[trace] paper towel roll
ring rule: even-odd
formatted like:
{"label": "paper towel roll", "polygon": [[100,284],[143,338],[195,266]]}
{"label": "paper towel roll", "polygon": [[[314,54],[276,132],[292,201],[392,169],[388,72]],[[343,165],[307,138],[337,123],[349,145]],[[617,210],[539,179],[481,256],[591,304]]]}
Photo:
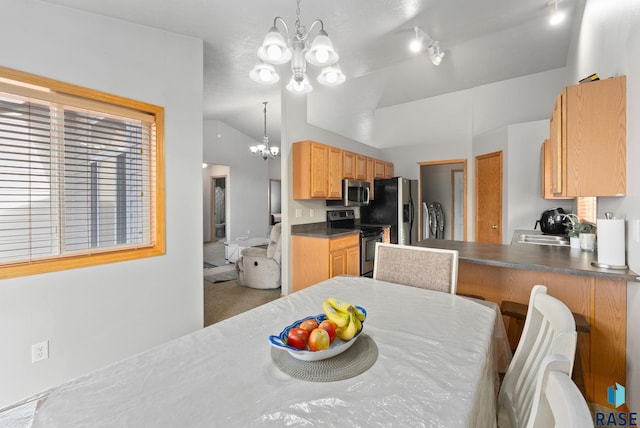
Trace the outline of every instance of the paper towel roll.
{"label": "paper towel roll", "polygon": [[597,219],[597,232],[598,250],[597,248],[598,263],[602,265],[619,266],[623,266],[626,264],[625,251],[625,228],[624,219]]}

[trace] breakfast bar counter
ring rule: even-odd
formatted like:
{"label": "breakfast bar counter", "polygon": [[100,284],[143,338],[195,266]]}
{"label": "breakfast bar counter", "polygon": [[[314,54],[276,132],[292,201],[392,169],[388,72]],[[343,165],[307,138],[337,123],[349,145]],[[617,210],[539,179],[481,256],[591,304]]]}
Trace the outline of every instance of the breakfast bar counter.
{"label": "breakfast bar counter", "polygon": [[[583,369],[585,394],[588,400],[608,407],[607,388],[616,382],[626,384],[626,344],[627,304],[626,300],[627,282],[638,281],[638,275],[630,270],[617,270],[596,268],[590,265],[595,254],[565,247],[524,244],[507,245],[441,240],[422,240],[416,246],[456,250],[459,252],[458,292],[480,296],[499,305],[506,299],[527,305],[531,289],[536,284],[547,285],[549,294],[564,302],[572,312],[584,315],[590,326],[590,333],[580,333],[578,340],[578,355]],[[509,323],[508,317],[504,317],[505,324]]]}
{"label": "breakfast bar counter", "polygon": [[506,245],[446,240],[422,240],[415,245],[419,246],[444,249],[457,250],[461,261],[492,266],[569,274],[603,278],[625,281],[638,281],[638,274],[628,269],[622,270],[598,268],[591,265],[591,261],[597,261],[596,253],[565,246],[538,245],[532,244],[518,244]]}

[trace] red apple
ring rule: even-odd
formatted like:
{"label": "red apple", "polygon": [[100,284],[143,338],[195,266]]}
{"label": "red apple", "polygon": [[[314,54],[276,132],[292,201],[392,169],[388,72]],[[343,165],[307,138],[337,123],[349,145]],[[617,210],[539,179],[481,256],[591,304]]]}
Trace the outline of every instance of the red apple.
{"label": "red apple", "polygon": [[289,331],[287,338],[287,344],[292,347],[301,350],[306,350],[307,342],[309,337],[309,333],[307,330],[300,328],[294,328]]}
{"label": "red apple", "polygon": [[314,351],[318,351],[328,349],[330,342],[329,335],[327,331],[321,328],[316,328],[309,334],[308,343],[309,350]]}
{"label": "red apple", "polygon": [[335,323],[329,320],[325,320],[320,323],[319,328],[326,330],[329,335],[330,341],[331,344],[334,340],[336,336],[336,331],[337,327]]}
{"label": "red apple", "polygon": [[311,319],[302,322],[299,327],[306,330],[310,333],[316,328],[318,328],[318,324],[316,320],[315,319]]}

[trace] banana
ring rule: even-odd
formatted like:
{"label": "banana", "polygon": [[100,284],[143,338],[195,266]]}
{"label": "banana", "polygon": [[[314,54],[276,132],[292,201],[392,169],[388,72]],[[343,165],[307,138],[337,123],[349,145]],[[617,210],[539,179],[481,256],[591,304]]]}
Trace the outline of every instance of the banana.
{"label": "banana", "polygon": [[356,334],[360,331],[362,327],[362,323],[359,319],[357,313],[359,311],[357,311],[354,306],[354,312],[352,313],[352,317],[353,321],[356,326]]}
{"label": "banana", "polygon": [[353,311],[349,313],[349,324],[345,327],[339,328],[336,330],[336,334],[340,339],[344,341],[348,341],[352,339],[358,332],[356,323],[357,319]]}
{"label": "banana", "polygon": [[331,297],[327,299],[327,301],[334,309],[340,312],[347,313],[352,305],[346,302]]}
{"label": "banana", "polygon": [[347,327],[350,321],[350,314],[336,311],[332,305],[331,305],[327,300],[323,302],[323,309],[326,316],[329,320],[335,323],[338,328]]}
{"label": "banana", "polygon": [[328,298],[327,300],[332,307],[338,311],[344,313],[349,312],[349,307],[352,307],[355,312],[356,316],[359,321],[364,321],[365,317],[365,314],[354,306],[349,303],[339,300],[335,298]]}

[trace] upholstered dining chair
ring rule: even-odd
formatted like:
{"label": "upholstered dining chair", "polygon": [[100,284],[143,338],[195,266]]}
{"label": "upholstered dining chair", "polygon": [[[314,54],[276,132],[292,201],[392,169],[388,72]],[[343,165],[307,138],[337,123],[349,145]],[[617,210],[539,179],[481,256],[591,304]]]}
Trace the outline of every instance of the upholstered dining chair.
{"label": "upholstered dining chair", "polygon": [[457,285],[458,261],[458,251],[383,243],[377,242],[375,251],[373,277],[374,279],[455,294]]}
{"label": "upholstered dining chair", "polygon": [[552,427],[561,428],[594,428],[594,423],[587,402],[577,386],[572,380],[569,373],[570,369],[570,361],[561,355],[552,354],[544,358],[538,374],[531,414],[526,428],[548,428]]}
{"label": "upholstered dining chair", "polygon": [[512,360],[504,377],[498,396],[498,428],[524,428],[530,418],[535,394],[536,383],[545,358],[549,355],[558,355],[566,359],[565,372],[570,375],[573,367],[577,337],[575,323],[572,313],[563,302],[547,294],[547,287],[542,285],[535,285],[530,292],[529,309],[526,316],[523,332]]}

